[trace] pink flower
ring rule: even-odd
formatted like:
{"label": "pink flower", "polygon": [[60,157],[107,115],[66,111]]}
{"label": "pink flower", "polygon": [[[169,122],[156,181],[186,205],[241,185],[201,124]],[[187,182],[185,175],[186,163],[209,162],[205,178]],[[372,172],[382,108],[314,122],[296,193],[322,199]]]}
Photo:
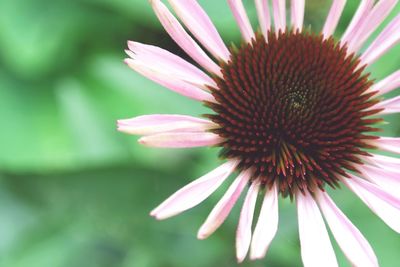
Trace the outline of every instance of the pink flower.
{"label": "pink flower", "polygon": [[[378,154],[384,151],[400,154],[400,138],[371,135],[383,114],[400,112],[400,97],[382,100],[381,96],[400,87],[400,70],[375,84],[364,71],[365,67],[372,64],[400,40],[400,16],[395,17],[362,54],[361,49],[398,2],[394,0],[363,0],[340,41],[332,37],[346,2],[345,0],[334,0],[321,33],[302,31],[305,0],[291,0],[290,24],[287,24],[285,0],[272,0],[271,7],[266,0],[255,0],[261,32],[254,32],[241,0],[227,0],[243,37],[243,42],[240,48],[227,48],[210,19],[195,0],[168,0],[177,17],[177,19],[160,0],[151,0],[151,4],[158,18],[170,36],[198,65],[198,67],[161,48],[130,41],[126,51],[129,56],[125,61],[132,69],[173,91],[203,103],[213,111],[204,119],[181,115],[148,115],[118,121],[118,129],[126,133],[142,135],[138,142],[148,146],[161,147],[178,147],[220,146],[225,163],[179,190],[152,211],[151,215],[158,219],[165,219],[192,208],[206,199],[235,172],[239,173],[199,230],[197,238],[206,239],[223,223],[243,191],[247,191],[240,215],[236,236],[236,252],[239,263],[244,260],[250,250],[250,259],[263,258],[278,229],[278,196],[294,198],[297,208],[302,260],[305,266],[338,266],[325,223],[324,218],[336,241],[353,266],[378,266],[378,261],[370,245],[360,232],[338,208],[325,191],[326,187],[338,188],[341,183],[351,190],[393,230],[400,233],[400,159]],[[254,231],[252,225],[256,202],[259,194],[263,195],[261,208]]]}

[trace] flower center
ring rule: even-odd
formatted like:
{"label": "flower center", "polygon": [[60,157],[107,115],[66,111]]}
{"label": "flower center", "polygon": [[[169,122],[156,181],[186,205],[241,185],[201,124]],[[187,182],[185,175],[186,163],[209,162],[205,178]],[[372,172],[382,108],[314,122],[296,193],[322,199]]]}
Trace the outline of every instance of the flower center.
{"label": "flower center", "polygon": [[340,176],[346,176],[347,171],[356,171],[356,166],[361,163],[359,155],[369,155],[362,149],[369,148],[368,139],[376,138],[366,133],[378,130],[369,126],[381,120],[368,118],[379,111],[370,108],[379,101],[370,99],[375,94],[365,92],[373,84],[363,72],[363,68],[358,68],[359,60],[353,55],[348,55],[346,47],[341,45],[332,38],[327,39],[308,33],[280,33],[279,37],[271,31],[266,42],[264,36],[258,35],[252,44],[244,44],[239,48],[232,48],[230,61],[221,65],[223,78],[214,78],[219,88],[211,88],[212,93],[218,103],[205,103],[216,113],[206,116],[220,126],[212,131],[223,137],[221,157],[240,160],[239,169],[253,169],[253,179],[259,179],[264,186],[270,186],[277,181],[282,196],[292,195],[298,190],[313,192],[317,188],[322,189],[326,183],[333,187],[337,186]]}

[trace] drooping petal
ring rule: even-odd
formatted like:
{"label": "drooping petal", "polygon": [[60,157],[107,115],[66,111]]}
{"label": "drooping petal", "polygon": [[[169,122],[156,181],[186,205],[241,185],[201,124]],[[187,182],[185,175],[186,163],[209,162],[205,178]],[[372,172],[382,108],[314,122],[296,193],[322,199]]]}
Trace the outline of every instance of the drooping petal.
{"label": "drooping petal", "polygon": [[237,164],[237,161],[228,161],[212,171],[194,181],[182,188],[172,195],[151,212],[150,214],[159,220],[168,218],[174,216],[195,206],[202,202],[212,194],[228,177],[234,170]]}
{"label": "drooping petal", "polygon": [[222,138],[220,136],[210,132],[173,132],[169,133],[163,133],[145,136],[140,138],[138,142],[144,145],[152,147],[167,148],[183,148],[194,147],[213,146],[218,144],[222,142]]}
{"label": "drooping petal", "polygon": [[372,9],[374,5],[374,0],[363,0],[362,2],[361,0],[358,8],[350,23],[342,37],[341,40],[342,43],[347,43],[355,33],[360,27],[363,20],[369,13]]}
{"label": "drooping petal", "polygon": [[400,88],[400,70],[398,70],[393,73],[380,81],[374,84],[368,91],[368,92],[372,92],[377,91],[377,95],[382,95],[390,92],[395,89]]}
{"label": "drooping petal", "polygon": [[390,227],[396,232],[400,233],[400,200],[391,194],[383,190],[376,185],[369,182],[354,175],[350,175],[352,178],[346,178],[342,179],[343,183],[351,189],[372,211],[377,215]]}
{"label": "drooping petal", "polygon": [[221,199],[216,205],[211,212],[206,220],[200,228],[197,237],[200,239],[205,239],[213,233],[224,221],[229,214],[234,205],[248,182],[251,176],[250,171],[243,171],[235,180]]}
{"label": "drooping petal", "polygon": [[214,74],[221,76],[220,67],[212,60],[210,58],[193,39],[185,30],[178,21],[163,3],[159,0],[152,0],[151,3],[154,10],[158,18],[166,31],[177,44],[194,60],[201,66],[205,69]]}
{"label": "drooping petal", "polygon": [[322,33],[324,37],[325,38],[329,38],[329,36],[333,35],[343,11],[344,7],[346,3],[346,0],[333,0],[330,10],[323,28]]}
{"label": "drooping petal", "polygon": [[371,157],[364,157],[364,160],[370,164],[386,169],[393,171],[400,171],[400,158],[390,157],[376,154],[370,153],[373,156]]}
{"label": "drooping petal", "polygon": [[394,170],[389,169],[368,165],[370,164],[359,165],[358,168],[366,179],[378,185],[385,190],[392,193],[392,194],[400,196],[400,169]]}
{"label": "drooping petal", "polygon": [[275,236],[278,229],[279,214],[278,211],[278,191],[275,183],[272,188],[266,190],[264,198],[257,223],[253,234],[251,246],[250,257],[252,260],[259,259],[263,258],[267,252],[269,246]]}
{"label": "drooping petal", "polygon": [[385,109],[378,114],[387,114],[396,113],[400,112],[400,96],[397,96],[390,99],[380,102],[372,107],[378,109],[384,108],[382,109]]}
{"label": "drooping petal", "polygon": [[256,202],[260,185],[258,182],[253,182],[249,189],[247,194],[241,211],[240,216],[239,222],[236,235],[236,253],[237,260],[240,264],[245,258],[249,249],[251,240],[251,230],[254,212]]}
{"label": "drooping petal", "polygon": [[271,19],[270,14],[268,1],[266,0],[255,0],[255,4],[256,6],[259,23],[263,35],[267,40],[267,34],[271,27]]}
{"label": "drooping petal", "polygon": [[208,90],[208,87],[212,87],[216,88],[217,86],[213,79],[206,74],[195,66],[178,56],[168,51],[156,46],[148,45],[132,41],[128,41],[128,45],[129,49],[133,52],[128,54],[132,58],[141,62],[147,65],[151,65],[151,67],[160,71],[164,71],[182,79],[182,80],[202,88],[203,89]]}
{"label": "drooping petal", "polygon": [[118,126],[118,130],[129,134],[144,135],[151,135],[168,132],[203,132],[216,126],[213,122],[207,120],[189,116],[181,115],[159,114],[154,114],[152,115],[146,115],[140,116],[130,119],[118,120],[117,124]]}
{"label": "drooping petal", "polygon": [[254,33],[254,32],[251,25],[242,2],[242,0],[228,0],[228,3],[230,7],[244,39],[247,43],[251,43],[251,39],[255,38]]}
{"label": "drooping petal", "polygon": [[209,93],[192,84],[182,80],[178,77],[175,77],[173,73],[168,73],[167,70],[157,68],[155,65],[155,67],[150,64],[128,58],[130,59],[125,59],[125,63],[130,67],[142,75],[155,82],[169,89],[187,97],[200,101],[209,101],[214,102],[215,100],[213,96]]}
{"label": "drooping petal", "polygon": [[379,26],[382,22],[389,14],[395,6],[399,0],[379,0],[373,8],[368,14],[368,15],[362,18],[356,32],[349,38],[348,47],[348,53],[357,52],[361,48],[364,43],[368,38]]}
{"label": "drooping petal", "polygon": [[305,4],[305,0],[292,0],[291,3],[291,20],[292,26],[294,30],[298,30],[301,32],[303,25],[304,18]]}
{"label": "drooping petal", "polygon": [[372,144],[383,150],[400,154],[400,138],[398,137],[379,137],[381,138],[371,141]]}
{"label": "drooping petal", "polygon": [[323,219],[316,203],[311,195],[307,192],[303,193],[299,192],[296,195],[297,208],[298,214],[299,231],[301,248],[301,254],[304,266],[309,267],[325,266],[328,267],[338,266],[335,254],[330,241]]}
{"label": "drooping petal", "polygon": [[393,19],[368,48],[362,55],[360,59],[362,64],[366,64],[370,65],[378,59],[391,48],[395,45],[400,41],[400,14],[394,19]]}
{"label": "drooping petal", "polygon": [[274,17],[274,21],[275,29],[276,33],[280,32],[278,31],[285,32],[286,28],[286,1],[284,0],[272,0],[273,12]]}
{"label": "drooping petal", "polygon": [[185,25],[203,46],[213,55],[219,60],[228,61],[230,55],[229,51],[223,42],[220,36],[215,27],[206,13],[196,1],[178,0],[168,0],[174,10],[178,16]]}
{"label": "drooping petal", "polygon": [[361,233],[334,203],[326,192],[319,191],[316,195],[316,199],[334,237],[349,261],[351,262],[353,266],[374,267],[379,266],[375,253],[366,239]]}

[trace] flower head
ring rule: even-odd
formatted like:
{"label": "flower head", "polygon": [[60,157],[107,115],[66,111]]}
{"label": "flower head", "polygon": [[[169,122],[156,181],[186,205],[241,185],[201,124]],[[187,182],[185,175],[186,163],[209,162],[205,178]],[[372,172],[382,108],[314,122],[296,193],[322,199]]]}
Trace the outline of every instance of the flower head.
{"label": "flower head", "polygon": [[[362,54],[360,49],[397,3],[393,0],[361,1],[358,9],[343,36],[338,41],[333,35],[346,1],[334,0],[321,34],[302,30],[305,0],[291,0],[291,24],[287,26],[285,0],[272,0],[272,10],[266,0],[255,0],[261,31],[254,33],[241,0],[227,0],[243,36],[241,47],[226,47],[210,19],[195,0],[168,0],[184,27],[161,1],[154,0],[150,3],[165,29],[180,47],[198,64],[200,68],[161,48],[129,41],[126,63],[139,73],[178,93],[201,102],[210,108],[210,113],[201,118],[179,115],[146,115],[118,122],[118,129],[126,133],[144,135],[138,141],[145,145],[159,147],[180,147],[218,146],[225,163],[179,190],[150,213],[158,219],[166,219],[193,207],[207,198],[235,171],[238,175],[199,230],[198,237],[203,239],[209,236],[222,224],[243,191],[248,188],[239,219],[236,243],[237,260],[242,262],[250,249],[250,259],[263,258],[278,228],[278,196],[294,198],[297,208],[302,260],[305,266],[338,266],[323,218],[324,217],[337,243],[354,266],[378,266],[378,261],[371,247],[359,231],[337,207],[326,192],[326,187],[337,188],[342,184],[348,187],[373,211],[396,232],[400,232],[400,158],[379,155],[381,150],[400,154],[400,138],[378,136],[382,115],[400,112],[400,97],[383,100],[381,96],[400,87],[400,70],[375,84],[364,70],[400,40],[400,16],[394,18]],[[252,232],[252,224],[256,201],[261,192],[263,198],[258,220]]]}

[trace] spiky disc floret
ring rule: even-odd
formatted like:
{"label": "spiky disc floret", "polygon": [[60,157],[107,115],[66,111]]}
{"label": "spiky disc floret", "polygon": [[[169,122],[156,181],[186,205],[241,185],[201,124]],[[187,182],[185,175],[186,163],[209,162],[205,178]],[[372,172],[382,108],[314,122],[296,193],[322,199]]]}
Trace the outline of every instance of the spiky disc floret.
{"label": "spiky disc floret", "polygon": [[249,44],[244,44],[238,49],[232,48],[230,61],[222,65],[223,78],[214,78],[219,88],[211,88],[212,93],[218,103],[205,103],[216,113],[206,116],[220,126],[214,132],[224,138],[221,155],[226,158],[235,158],[240,160],[239,168],[243,170],[251,168],[254,174],[253,179],[260,179],[263,184],[269,186],[277,181],[282,195],[292,195],[298,189],[312,192],[317,188],[323,189],[324,185],[336,186],[340,176],[345,176],[347,170],[356,170],[356,165],[361,163],[358,155],[365,155],[364,148],[369,148],[368,139],[374,139],[368,132],[379,130],[370,126],[380,120],[368,118],[379,111],[371,109],[378,101],[370,99],[374,93],[365,93],[372,83],[359,67],[359,60],[355,55],[348,55],[346,48],[332,38],[326,39],[319,35],[289,32],[277,34],[270,32],[267,41],[260,34]]}

